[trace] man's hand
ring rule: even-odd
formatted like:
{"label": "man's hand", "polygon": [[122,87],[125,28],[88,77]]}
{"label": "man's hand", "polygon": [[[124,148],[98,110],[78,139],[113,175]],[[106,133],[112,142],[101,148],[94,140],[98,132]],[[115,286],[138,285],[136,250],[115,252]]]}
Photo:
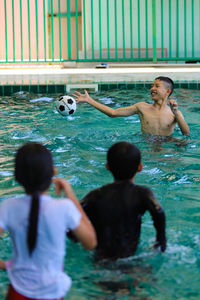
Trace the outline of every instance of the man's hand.
{"label": "man's hand", "polygon": [[172,111],[174,115],[176,115],[178,110],[178,105],[176,101],[172,99],[171,98],[168,102]]}
{"label": "man's hand", "polygon": [[179,127],[181,130],[182,134],[188,136],[190,133],[189,127],[188,126],[184,119],[183,115],[182,114],[178,109],[178,105],[176,101],[172,99],[171,98],[168,102],[170,106],[171,110],[173,113],[175,117],[176,122],[177,122]]}
{"label": "man's hand", "polygon": [[77,103],[82,102],[86,102],[87,104],[90,99],[91,99],[89,95],[86,90],[84,90],[84,94],[79,93],[81,92],[76,91],[75,94],[71,94],[74,96]]}

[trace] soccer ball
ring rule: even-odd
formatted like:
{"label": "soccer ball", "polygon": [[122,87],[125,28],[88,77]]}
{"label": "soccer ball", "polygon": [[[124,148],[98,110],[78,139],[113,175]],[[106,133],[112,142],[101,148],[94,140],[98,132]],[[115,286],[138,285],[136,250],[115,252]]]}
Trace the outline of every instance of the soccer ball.
{"label": "soccer ball", "polygon": [[61,96],[56,102],[56,108],[59,113],[64,116],[70,115],[74,113],[76,110],[76,102],[74,98],[70,96],[66,95],[65,96]]}

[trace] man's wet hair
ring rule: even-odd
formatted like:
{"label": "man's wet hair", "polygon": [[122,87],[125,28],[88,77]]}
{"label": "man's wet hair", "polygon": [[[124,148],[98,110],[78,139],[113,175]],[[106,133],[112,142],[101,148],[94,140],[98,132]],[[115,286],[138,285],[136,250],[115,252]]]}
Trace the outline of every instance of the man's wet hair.
{"label": "man's wet hair", "polygon": [[174,88],[174,84],[173,80],[168,77],[162,76],[158,76],[160,77],[155,78],[155,80],[159,80],[164,82],[167,89],[168,87],[171,91],[172,92],[168,95],[170,96],[173,92]]}
{"label": "man's wet hair", "polygon": [[116,143],[109,148],[107,155],[107,162],[110,170],[113,176],[116,180],[127,180],[132,178],[136,173],[138,169],[138,167],[141,161],[141,155],[140,151],[137,147],[132,144],[128,142],[123,141],[121,142]]}

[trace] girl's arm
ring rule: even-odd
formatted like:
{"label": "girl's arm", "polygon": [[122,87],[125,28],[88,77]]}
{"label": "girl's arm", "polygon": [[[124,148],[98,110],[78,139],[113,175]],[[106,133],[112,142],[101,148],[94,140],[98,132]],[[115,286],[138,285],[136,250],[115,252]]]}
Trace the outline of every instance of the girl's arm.
{"label": "girl's arm", "polygon": [[[0,259],[0,270],[5,270],[6,268],[5,263],[6,262]],[[3,232],[3,230],[0,226],[0,236]]]}
{"label": "girl's arm", "polygon": [[72,200],[72,201],[75,205],[81,214],[82,216],[79,226],[74,230],[73,231],[76,237],[81,243],[85,249],[90,250],[91,250],[96,247],[97,243],[96,234],[94,229],[91,223],[85,213],[76,197],[70,184],[66,181],[60,178],[57,178],[52,181],[56,184],[55,185],[56,192],[59,196],[62,189],[63,190],[66,197]]}

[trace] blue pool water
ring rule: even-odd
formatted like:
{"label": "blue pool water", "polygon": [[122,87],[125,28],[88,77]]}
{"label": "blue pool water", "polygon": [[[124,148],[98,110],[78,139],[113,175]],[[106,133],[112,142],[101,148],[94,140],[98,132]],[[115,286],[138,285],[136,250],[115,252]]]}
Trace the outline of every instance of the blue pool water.
{"label": "blue pool water", "polygon": [[[200,144],[199,137],[200,127],[199,122],[200,108],[199,104],[200,90],[177,89],[174,95],[184,116],[190,127],[191,133],[190,137],[183,137],[178,127],[171,138],[160,138],[142,134],[140,130],[139,116],[111,119],[86,104],[79,104],[75,114],[65,118],[58,114],[54,107],[55,101],[60,95],[36,95],[28,93],[20,93],[7,97],[0,98],[0,114],[1,118],[0,141],[0,202],[11,196],[22,193],[22,189],[13,181],[13,156],[18,146],[30,140],[44,143],[52,152],[59,175],[70,181],[79,199],[92,189],[112,181],[112,177],[105,168],[106,150],[115,142],[123,140],[129,141],[137,145],[141,150],[144,169],[136,178],[136,183],[150,187],[166,212],[168,245],[165,254],[158,253],[151,248],[155,238],[155,233],[149,213],[144,216],[140,243],[135,256],[112,263],[94,264],[92,253],[84,251],[81,246],[68,241],[65,270],[73,278],[73,286],[66,299],[137,299],[172,300],[176,299],[187,300],[199,299],[200,239]],[[118,90],[104,91],[91,95],[101,102],[115,108],[141,101],[151,101],[148,89],[134,89],[132,90]],[[0,239],[0,258],[6,259],[10,256],[11,250],[9,234],[5,233]],[[0,300],[6,293],[8,279],[6,273],[0,270]],[[50,193],[55,195],[52,187]]]}

